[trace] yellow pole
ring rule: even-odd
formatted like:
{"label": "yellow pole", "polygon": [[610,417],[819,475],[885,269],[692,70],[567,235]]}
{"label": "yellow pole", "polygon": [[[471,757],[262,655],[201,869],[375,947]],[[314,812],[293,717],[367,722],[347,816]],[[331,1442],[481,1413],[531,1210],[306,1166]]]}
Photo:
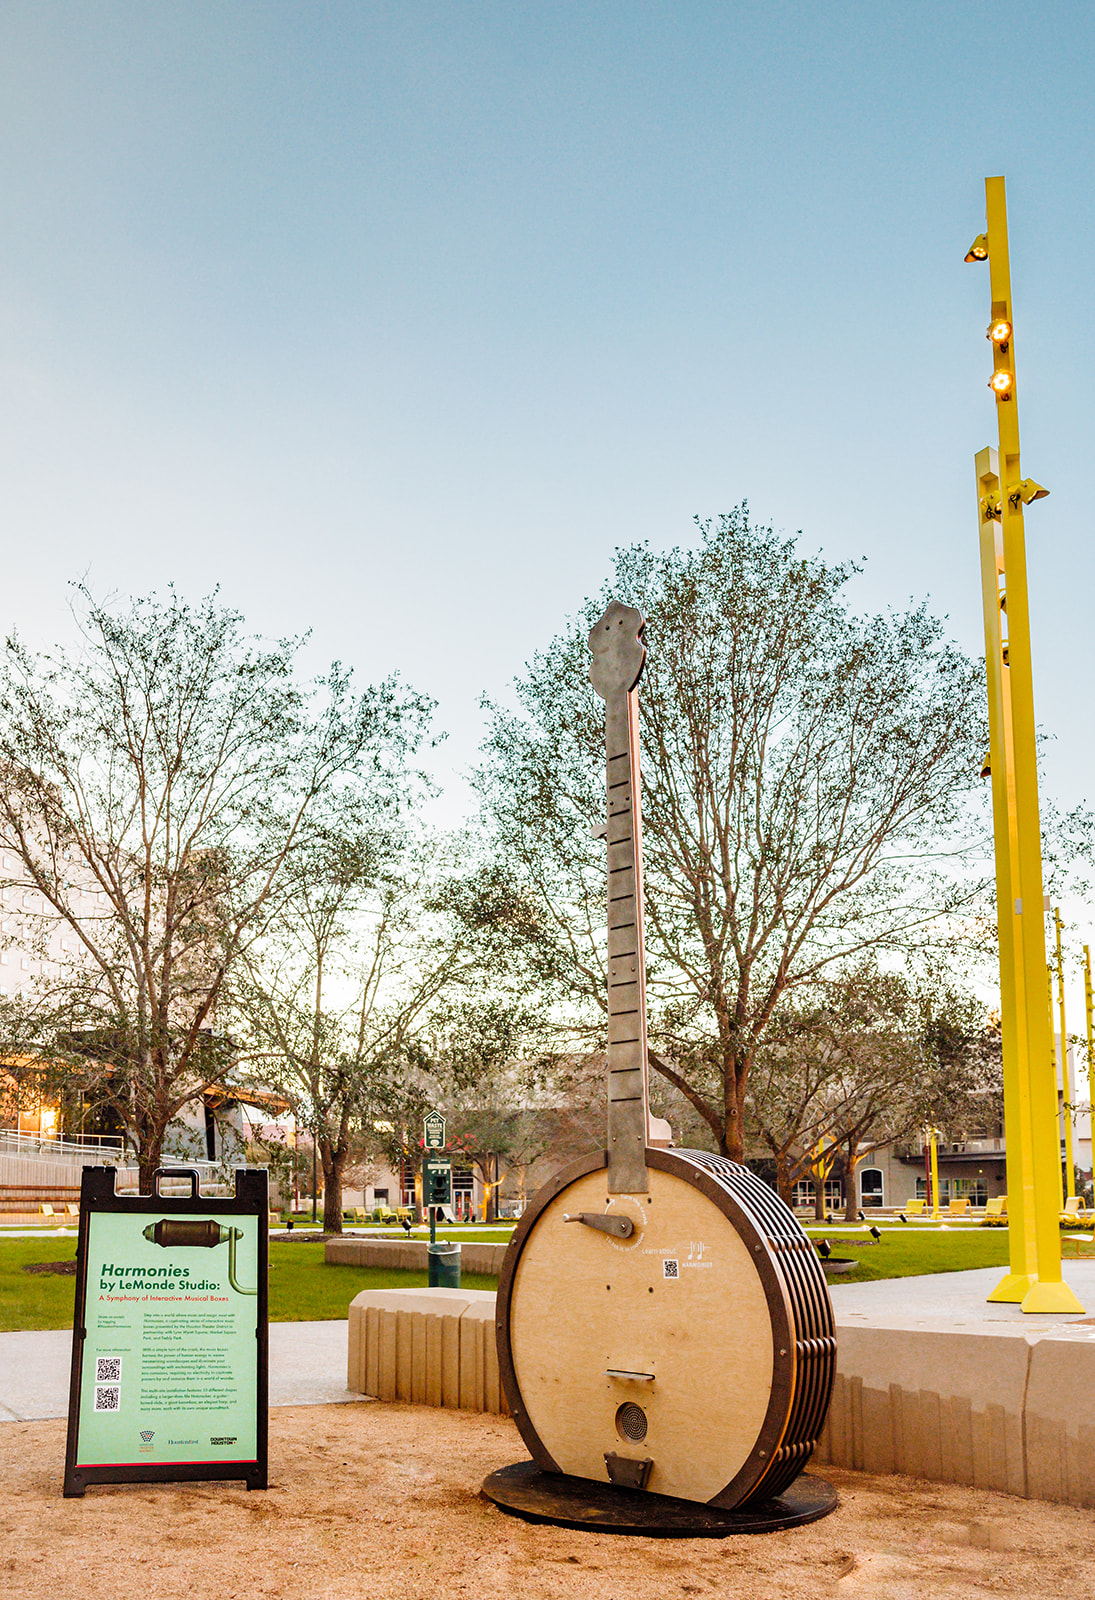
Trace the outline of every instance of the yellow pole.
{"label": "yellow pole", "polygon": [[992,789],[1001,988],[1001,1029],[1008,1206],[1009,1271],[987,1298],[995,1302],[1021,1303],[1037,1278],[1033,1210],[1032,1135],[1028,1076],[1026,1070],[1026,1029],[1023,984],[1017,976],[1017,933],[1013,886],[1018,872],[1009,674],[1005,667],[1002,625],[1007,596],[1002,592],[1003,546],[998,520],[1000,493],[997,450],[986,448],[976,453],[975,464],[978,503],[990,736],[989,767]]}
{"label": "yellow pole", "polygon": [[1086,1027],[1088,1060],[1089,1098],[1095,1111],[1095,1042],[1093,1042],[1093,997],[1091,959],[1089,945],[1083,945],[1084,963]]}
{"label": "yellow pole", "polygon": [[940,1215],[939,1206],[939,1193],[937,1147],[937,1130],[929,1127],[926,1131],[929,1139],[932,1200],[932,1219],[937,1221]]}
{"label": "yellow pole", "polygon": [[1057,1054],[1060,1066],[1062,1101],[1065,1135],[1067,1194],[1069,1198],[1075,1198],[1075,1167],[1073,1145],[1072,1104],[1072,1090],[1069,1072],[1062,945],[1062,925],[1059,906],[1054,911],[1056,939],[1056,955],[1060,1028],[1060,1042]]}
{"label": "yellow pole", "polygon": [[1011,769],[1006,775],[1014,794],[1014,808],[1008,826],[1014,829],[1015,860],[1009,884],[1012,905],[1003,912],[1014,917],[1015,953],[1014,978],[1026,1039],[1020,1066],[1029,1086],[1032,1140],[1030,1175],[1037,1278],[1020,1302],[1025,1313],[1072,1312],[1083,1308],[1062,1277],[1059,1208],[1055,1202],[1060,1173],[1056,1088],[1043,1067],[1050,1055],[1049,1017],[1038,997],[1046,962],[1036,740],[1023,505],[1043,492],[1021,478],[1014,357],[1014,338],[1004,178],[986,179],[987,226],[981,256],[987,255],[990,269],[991,318],[990,329],[994,359],[992,386],[996,403],[999,445],[1000,515],[1008,638],[1003,667],[1009,685]]}
{"label": "yellow pole", "polygon": [[[1051,1045],[1049,1066],[1054,1086],[1055,1104],[1056,1104],[1057,1057],[1054,1040],[1055,1030],[1053,1011],[1052,964],[1047,964],[1047,988]],[[1057,1200],[1059,1213],[1064,1209],[1064,1194],[1060,1155],[1061,1133],[1059,1110],[1055,1122],[1058,1159],[1057,1170]]]}
{"label": "yellow pole", "polygon": [[1090,948],[1085,944],[1083,948],[1085,991],[1085,1007],[1089,1112],[1089,1131],[1092,1149],[1093,1176],[1095,1176],[1095,1039],[1093,1039],[1093,995]]}

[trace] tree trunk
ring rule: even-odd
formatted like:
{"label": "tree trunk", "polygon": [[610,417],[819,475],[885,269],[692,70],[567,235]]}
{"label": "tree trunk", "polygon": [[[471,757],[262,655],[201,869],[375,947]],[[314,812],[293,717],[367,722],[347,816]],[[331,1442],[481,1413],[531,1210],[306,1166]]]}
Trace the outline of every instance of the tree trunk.
{"label": "tree trunk", "polygon": [[744,1107],[749,1065],[749,1059],[735,1051],[730,1051],[724,1060],[723,1129],[720,1139],[720,1153],[729,1159],[739,1163],[744,1161]]}
{"label": "tree trunk", "polygon": [[342,1183],[346,1152],[340,1141],[337,1145],[328,1139],[320,1136],[319,1146],[324,1178],[323,1215],[323,1232],[339,1235],[343,1232],[342,1204]]}
{"label": "tree trunk", "polygon": [[858,1159],[859,1137],[851,1137],[846,1145],[844,1181],[845,1189],[845,1209],[844,1218],[846,1222],[853,1223],[857,1220],[858,1208],[856,1193],[856,1170]]}
{"label": "tree trunk", "polygon": [[814,1186],[815,1190],[814,1201],[814,1214],[816,1222],[823,1223],[826,1217],[825,1192],[825,1178],[815,1168],[814,1175]]}
{"label": "tree trunk", "polygon": [[162,1127],[154,1130],[140,1130],[139,1135],[138,1166],[138,1186],[140,1194],[153,1194],[154,1173],[162,1164],[162,1148],[166,1130]]}
{"label": "tree trunk", "polygon": [[793,1207],[793,1182],[790,1171],[787,1152],[785,1150],[776,1153],[775,1157],[777,1184],[777,1191],[780,1197],[788,1207]]}

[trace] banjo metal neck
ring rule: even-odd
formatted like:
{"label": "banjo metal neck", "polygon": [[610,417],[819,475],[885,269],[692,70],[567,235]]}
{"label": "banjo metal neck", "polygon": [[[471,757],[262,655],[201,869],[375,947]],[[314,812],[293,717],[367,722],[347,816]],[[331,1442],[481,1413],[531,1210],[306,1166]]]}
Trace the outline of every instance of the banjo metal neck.
{"label": "banjo metal neck", "polygon": [[645,662],[644,619],[636,609],[613,601],[589,635],[593,661],[588,675],[606,704],[606,733],[608,956],[608,1046],[607,1050],[608,1108],[608,1192],[613,1193],[647,1193],[650,1187],[645,1154],[648,1135],[648,1077],[637,685]]}

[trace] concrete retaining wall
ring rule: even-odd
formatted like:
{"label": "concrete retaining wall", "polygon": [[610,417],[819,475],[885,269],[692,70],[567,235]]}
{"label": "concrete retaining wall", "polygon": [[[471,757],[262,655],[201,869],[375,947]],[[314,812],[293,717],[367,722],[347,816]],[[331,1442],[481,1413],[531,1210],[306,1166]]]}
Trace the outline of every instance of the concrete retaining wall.
{"label": "concrete retaining wall", "polygon": [[349,1312],[348,1389],[389,1401],[401,1401],[508,1415],[499,1379],[494,1322],[496,1297],[493,1291],[450,1289],[364,1291],[352,1301]]}
{"label": "concrete retaining wall", "polygon": [[[1095,1507],[1095,1324],[1031,1325],[984,1322],[972,1326],[878,1319],[842,1322],[837,1314],[838,1369],[830,1412],[814,1460],[871,1473],[900,1473],[924,1479],[980,1487],[1032,1499]],[[507,1411],[500,1387],[494,1333],[494,1292],[415,1289],[365,1292],[352,1301],[349,1317],[349,1388],[381,1398],[496,1412]]]}
{"label": "concrete retaining wall", "polygon": [[1095,1507],[1095,1328],[1073,1323],[1047,1328],[985,1323],[975,1328],[910,1323],[906,1326],[838,1325],[838,1369],[831,1410],[814,1459],[876,1473],[903,1473],[930,1480],[988,1488],[1028,1498]]}
{"label": "concrete retaining wall", "polygon": [[[325,1260],[328,1264],[381,1267],[390,1269],[426,1271],[427,1263],[427,1241],[398,1239],[384,1240],[359,1238],[330,1238],[325,1245]],[[498,1277],[507,1244],[469,1243],[461,1244],[461,1269],[465,1272]]]}

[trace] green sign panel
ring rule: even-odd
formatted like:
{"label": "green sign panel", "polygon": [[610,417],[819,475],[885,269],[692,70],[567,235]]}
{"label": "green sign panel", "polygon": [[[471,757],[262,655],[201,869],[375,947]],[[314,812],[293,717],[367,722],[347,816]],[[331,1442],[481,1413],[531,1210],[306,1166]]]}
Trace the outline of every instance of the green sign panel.
{"label": "green sign panel", "polygon": [[80,1495],[88,1483],[166,1479],[245,1478],[251,1487],[266,1487],[267,1345],[267,1182],[265,1172],[238,1170],[234,1199],[207,1200],[198,1195],[197,1174],[156,1174],[185,1176],[192,1184],[189,1198],[114,1195],[112,1169],[85,1169],[82,1191],[65,1494]]}

